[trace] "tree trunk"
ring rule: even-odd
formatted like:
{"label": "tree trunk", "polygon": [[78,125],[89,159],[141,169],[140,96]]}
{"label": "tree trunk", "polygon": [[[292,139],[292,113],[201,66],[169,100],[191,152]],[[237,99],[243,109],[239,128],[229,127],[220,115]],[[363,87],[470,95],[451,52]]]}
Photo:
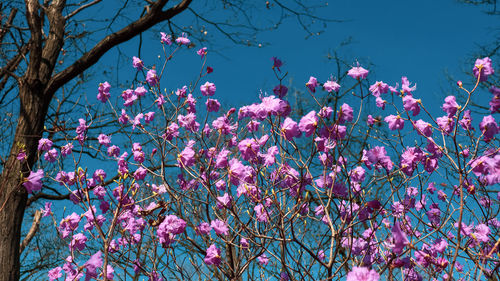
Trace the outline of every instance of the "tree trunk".
{"label": "tree trunk", "polygon": [[[23,81],[19,87],[20,105],[19,117],[9,157],[0,176],[0,281],[6,281],[19,280],[20,274],[20,262],[19,258],[20,252],[21,228],[28,194],[22,183],[22,175],[26,178],[29,174],[29,167],[33,167],[37,159],[37,151],[38,141],[42,134],[45,116],[47,112],[50,99],[42,96],[43,88],[38,79],[34,81]],[[22,163],[16,159],[19,149],[17,144],[24,144],[27,156],[26,162]]]}

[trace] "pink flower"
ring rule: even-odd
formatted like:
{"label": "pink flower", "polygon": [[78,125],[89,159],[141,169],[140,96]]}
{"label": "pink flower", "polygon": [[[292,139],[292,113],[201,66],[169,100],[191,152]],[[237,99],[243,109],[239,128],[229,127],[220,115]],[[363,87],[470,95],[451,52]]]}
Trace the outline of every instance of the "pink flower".
{"label": "pink flower", "polygon": [[388,123],[390,131],[391,130],[400,130],[404,128],[404,121],[398,114],[397,116],[393,115],[390,115],[384,118],[384,121]]}
{"label": "pink flower", "polygon": [[208,98],[205,104],[206,104],[207,110],[209,112],[218,112],[220,107],[220,104],[217,99],[212,99]]}
{"label": "pink flower", "polygon": [[220,265],[221,261],[220,251],[213,243],[206,251],[206,255],[204,259],[204,262],[208,265],[214,265],[218,267]]}
{"label": "pink flower", "polygon": [[195,164],[195,151],[189,146],[187,146],[178,156],[177,160],[180,167],[189,167]]}
{"label": "pink flower", "polygon": [[381,81],[377,81],[375,84],[371,85],[369,89],[373,96],[378,97],[382,94],[387,93],[389,89],[389,85]]}
{"label": "pink flower", "polygon": [[180,37],[179,37],[175,40],[177,44],[182,45],[188,45],[192,42],[187,38],[187,35],[183,32]]}
{"label": "pink flower", "polygon": [[273,60],[273,68],[272,66],[273,70],[275,67],[277,70],[281,72],[280,68],[283,64],[281,60],[276,57],[272,57],[271,60]]}
{"label": "pink flower", "polygon": [[307,88],[312,92],[315,93],[316,90],[315,89],[318,85],[317,79],[316,78],[311,76],[309,79],[309,80],[306,84]]}
{"label": "pink flower", "polygon": [[62,268],[60,267],[56,267],[56,268],[49,270],[48,274],[49,280],[49,281],[53,281],[61,277],[62,277],[62,272],[61,274]]}
{"label": "pink flower", "polygon": [[229,229],[226,222],[222,221],[218,219],[212,220],[210,225],[217,235],[223,235],[227,236],[229,233]]}
{"label": "pink flower", "polygon": [[351,269],[353,270],[348,273],[346,281],[378,281],[380,278],[379,274],[374,270],[366,267],[354,267]]}
{"label": "pink flower", "polygon": [[318,120],[316,115],[316,111],[311,111],[306,115],[302,117],[299,123],[299,127],[300,131],[304,132],[306,136],[307,137],[311,136],[314,132],[318,124]]}
{"label": "pink flower", "polygon": [[448,112],[448,117],[452,117],[457,112],[459,105],[457,104],[455,96],[449,96],[445,98],[445,102],[442,107],[443,111],[445,111],[447,114]]}
{"label": "pink flower", "polygon": [[346,122],[351,122],[353,119],[353,110],[348,104],[344,103],[338,112],[338,121],[340,124],[344,124]]}
{"label": "pink flower", "polygon": [[492,115],[488,115],[488,116],[483,117],[482,123],[481,121],[479,125],[481,132],[482,132],[484,137],[484,141],[488,143],[490,141],[491,141],[500,130],[500,129],[495,119],[494,119]]}
{"label": "pink flower", "polygon": [[291,118],[287,117],[282,124],[281,129],[281,133],[282,131],[284,138],[290,141],[293,140],[294,137],[300,137],[301,133],[299,130],[298,124],[294,121]]}
{"label": "pink flower", "polygon": [[369,73],[370,72],[362,67],[358,66],[359,67],[354,67],[349,70],[347,74],[349,76],[355,79],[365,79]]}
{"label": "pink flower", "polygon": [[208,82],[206,82],[206,83],[200,86],[200,90],[202,94],[202,95],[207,96],[213,96],[216,90],[216,88],[215,84]]}
{"label": "pink flower", "polygon": [[492,62],[490,58],[489,57],[485,57],[485,58],[476,60],[475,65],[473,69],[473,73],[476,78],[480,77],[480,81],[486,81],[490,75],[494,74],[494,70],[491,63]]}
{"label": "pink flower", "polygon": [[403,93],[411,95],[411,92],[416,90],[416,83],[415,85],[411,87],[410,84],[409,79],[408,81],[407,77],[402,77],[402,89]]}
{"label": "pink flower", "polygon": [[419,114],[420,110],[419,104],[420,100],[414,99],[412,95],[409,94],[403,97],[403,105],[405,110],[408,111],[413,111],[413,116],[415,116]]}
{"label": "pink flower", "polygon": [[444,116],[436,118],[436,123],[438,124],[440,128],[445,134],[449,134],[453,130],[454,126],[455,123],[453,119],[447,116]]}
{"label": "pink flower", "polygon": [[166,33],[162,32],[160,32],[161,38],[161,43],[166,43],[164,44],[170,45],[172,44],[172,40],[171,35],[167,35]]}
{"label": "pink flower", "polygon": [[202,47],[204,48],[199,49],[197,52],[197,53],[202,59],[207,53],[207,47]]}
{"label": "pink flower", "polygon": [[158,84],[158,77],[155,70],[153,69],[152,69],[148,71],[146,76],[146,80],[150,86],[154,87],[155,86]]}
{"label": "pink flower", "polygon": [[30,171],[30,174],[26,180],[22,185],[26,188],[27,192],[31,194],[33,191],[37,191],[42,189],[42,179],[44,176],[44,172],[42,169],[38,169],[37,172]]}
{"label": "pink flower", "polygon": [[227,193],[224,193],[224,195],[219,197],[217,197],[217,207],[220,209],[226,208],[230,208],[231,207],[232,199],[233,199],[232,196]]}
{"label": "pink flower", "polygon": [[103,83],[100,83],[99,85],[97,99],[104,103],[110,98],[110,92],[109,94],[110,89],[110,85],[107,81]]}
{"label": "pink flower", "polygon": [[330,80],[329,80],[323,84],[323,89],[330,93],[333,92],[337,92],[340,88],[341,87],[337,82]]}
{"label": "pink flower", "polygon": [[100,144],[106,147],[109,147],[111,142],[110,137],[104,134],[100,134],[98,137],[98,140],[99,144]]}
{"label": "pink flower", "polygon": [[392,232],[392,236],[394,240],[394,246],[392,250],[395,254],[400,255],[402,252],[405,246],[409,244],[409,240],[407,238],[406,234],[402,231],[400,227],[399,222],[396,221],[393,226],[391,232]]}
{"label": "pink flower", "polygon": [[253,139],[245,139],[238,143],[238,148],[241,154],[243,159],[248,161],[252,160],[257,157],[258,152],[260,151],[260,147],[258,142]]}
{"label": "pink flower", "polygon": [[427,137],[430,137],[432,134],[432,125],[420,119],[414,123],[414,128],[416,128],[419,135],[423,135]]}
{"label": "pink flower", "polygon": [[145,122],[148,124],[154,120],[154,118],[155,112],[151,111],[152,112],[149,112],[145,114],[144,115]]}
{"label": "pink flower", "polygon": [[49,151],[52,146],[53,142],[51,140],[44,138],[43,138],[39,140],[38,145],[38,150],[41,151]]}
{"label": "pink flower", "polygon": [[279,97],[280,98],[282,98],[287,95],[288,89],[286,86],[282,85],[278,85],[273,88],[273,93]]}
{"label": "pink flower", "polygon": [[147,92],[146,88],[142,86],[137,87],[134,91],[135,95],[139,97],[144,97]]}
{"label": "pink flower", "polygon": [[72,251],[73,251],[76,249],[80,251],[81,251],[85,248],[87,240],[87,238],[84,234],[80,233],[77,233],[77,234],[73,236],[72,241],[71,241],[69,246]]}
{"label": "pink flower", "polygon": [[44,154],[44,159],[49,162],[52,163],[53,163],[57,160],[58,154],[57,150],[54,148],[55,149],[51,149]]}
{"label": "pink flower", "polygon": [[195,229],[196,234],[199,235],[206,235],[210,232],[212,228],[210,226],[207,222],[201,222]]}
{"label": "pink flower", "polygon": [[254,208],[255,213],[257,221],[262,222],[267,222],[268,220],[268,212],[262,204],[257,204]]}
{"label": "pink flower", "polygon": [[376,97],[376,106],[380,108],[382,108],[383,111],[385,108],[385,106],[387,102],[380,97]]}
{"label": "pink flower", "polygon": [[262,265],[268,265],[269,261],[269,259],[265,253],[263,254],[257,258],[258,262]]}
{"label": "pink flower", "polygon": [[144,65],[143,61],[139,58],[135,56],[133,56],[133,67],[139,71],[141,71],[143,69]]}

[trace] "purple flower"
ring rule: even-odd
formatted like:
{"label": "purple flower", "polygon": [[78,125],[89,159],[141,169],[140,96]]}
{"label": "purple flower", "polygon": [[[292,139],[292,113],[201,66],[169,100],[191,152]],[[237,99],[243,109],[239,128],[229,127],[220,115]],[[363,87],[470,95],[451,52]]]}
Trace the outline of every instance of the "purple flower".
{"label": "purple flower", "polygon": [[207,222],[201,222],[195,229],[196,234],[201,235],[206,235],[210,232],[212,228],[210,226]]}
{"label": "purple flower", "polygon": [[365,153],[365,155],[363,155],[363,159],[366,165],[370,168],[371,165],[375,165],[376,169],[377,168],[381,166],[388,170],[392,170],[393,166],[392,162],[385,149],[385,147],[376,146],[370,150]]}
{"label": "purple flower", "polygon": [[207,110],[209,112],[218,112],[220,107],[220,104],[217,99],[212,99],[208,98],[205,104],[206,104]]}
{"label": "purple flower", "polygon": [[353,78],[356,79],[365,79],[369,73],[370,72],[362,67],[358,66],[359,67],[354,67],[349,70],[347,74],[348,75]]}
{"label": "purple flower", "polygon": [[445,102],[442,107],[443,111],[445,111],[448,115],[448,117],[452,117],[457,111],[459,107],[459,106],[456,101],[456,97],[454,96],[449,96],[445,98]]}
{"label": "purple flower", "polygon": [[278,85],[273,88],[273,93],[279,97],[280,98],[282,98],[287,95],[288,89],[286,86],[282,85]]}
{"label": "purple flower", "polygon": [[107,81],[103,83],[101,83],[99,84],[98,91],[97,99],[104,103],[110,98],[110,92],[109,94],[110,89],[110,85]]}
{"label": "purple flower", "polygon": [[213,243],[206,251],[206,255],[204,259],[204,262],[208,265],[214,265],[218,267],[220,265],[221,261],[220,251]]}
{"label": "purple flower", "polygon": [[134,173],[134,179],[137,180],[144,180],[147,174],[147,169],[143,168],[144,167],[139,167]]}
{"label": "purple flower", "polygon": [[380,277],[378,273],[374,270],[366,267],[354,267],[351,269],[353,270],[348,273],[346,281],[378,281]]}
{"label": "purple flower", "polygon": [[268,220],[268,212],[262,204],[259,204],[254,207],[254,212],[255,210],[256,214],[257,221],[262,222],[267,222]]}
{"label": "purple flower", "polygon": [[391,231],[394,241],[394,245],[393,249],[392,249],[395,254],[400,255],[402,252],[404,247],[409,244],[409,240],[407,238],[406,234],[402,231],[400,227],[399,222],[396,221],[393,226]]}
{"label": "purple flower", "polygon": [[144,115],[144,119],[147,124],[148,124],[154,120],[154,117],[155,113],[156,112],[152,111],[150,112],[149,112],[145,114]]}
{"label": "purple flower", "polygon": [[290,141],[293,140],[294,137],[300,137],[301,133],[299,130],[298,124],[294,121],[291,118],[287,117],[282,124],[281,129],[281,133],[282,131],[284,138]]}
{"label": "purple flower", "polygon": [[337,82],[330,80],[329,80],[323,84],[323,89],[330,93],[333,92],[337,92],[340,88],[341,87]]}
{"label": "purple flower", "polygon": [[403,105],[405,110],[408,111],[413,111],[413,116],[415,116],[419,114],[420,110],[419,104],[420,100],[414,99],[412,95],[409,94],[403,97]]}
{"label": "purple flower", "polygon": [[454,127],[454,125],[455,123],[453,119],[448,117],[449,116],[444,116],[436,118],[436,122],[439,126],[442,131],[446,134],[450,134]]}
{"label": "purple flower", "polygon": [[80,251],[81,251],[85,248],[87,240],[87,238],[84,234],[80,233],[77,233],[77,234],[73,236],[72,241],[71,241],[69,246],[71,251],[73,251],[76,249]]}
{"label": "purple flower", "polygon": [[133,67],[139,71],[141,71],[143,69],[144,65],[143,61],[139,58],[135,56],[133,56]]}
{"label": "purple flower", "polygon": [[382,94],[387,93],[389,89],[389,85],[381,81],[377,81],[376,83],[370,86],[369,90],[372,94],[373,96],[378,97]]}
{"label": "purple flower", "polygon": [[187,38],[187,35],[183,32],[180,37],[179,37],[175,40],[177,44],[182,45],[188,45],[192,42]]}
{"label": "purple flower", "polygon": [[380,97],[376,97],[376,106],[380,108],[382,108],[383,111],[385,108],[385,106],[387,102]]}
{"label": "purple flower", "polygon": [[417,120],[414,124],[414,128],[416,128],[419,135],[423,135],[427,137],[430,137],[432,134],[432,128],[431,124],[428,123],[420,119],[421,120]]}
{"label": "purple flower", "polygon": [[53,281],[61,277],[62,277],[62,272],[61,274],[62,268],[60,267],[56,267],[56,268],[49,270],[48,274],[49,280],[49,281]]}
{"label": "purple flower", "polygon": [[180,167],[189,167],[193,165],[194,165],[195,161],[194,155],[195,157],[195,151],[189,146],[187,146],[178,156],[177,160]]}
{"label": "purple flower", "polygon": [[219,197],[217,197],[217,207],[220,209],[226,208],[230,208],[231,207],[232,199],[233,199],[232,196],[227,193],[224,193],[224,195]]}
{"label": "purple flower", "polygon": [[316,90],[315,89],[318,85],[317,79],[316,78],[311,76],[309,79],[309,80],[306,84],[307,88],[312,92],[315,93]]}
{"label": "purple flower", "polygon": [[396,129],[400,130],[404,128],[404,121],[398,114],[397,116],[393,115],[390,115],[386,117],[385,116],[384,121],[388,123],[390,131],[391,130],[396,130]]}
{"label": "purple flower", "polygon": [[411,95],[411,92],[416,90],[416,83],[414,86],[410,86],[410,83],[407,77],[402,77],[402,89],[403,93]]}
{"label": "purple flower", "polygon": [[43,138],[39,140],[38,145],[38,150],[41,151],[49,151],[52,146],[53,142],[51,140],[44,138]]}
{"label": "purple flower", "polygon": [[337,114],[338,118],[338,122],[341,124],[343,124],[346,122],[351,122],[353,119],[353,110],[348,104],[344,103],[341,107]]}
{"label": "purple flower", "polygon": [[202,95],[207,96],[213,96],[216,90],[216,85],[210,82],[206,82],[206,83],[200,86],[200,90],[202,94]]}
{"label": "purple flower", "polygon": [[325,252],[323,250],[319,250],[317,256],[317,257],[320,261],[324,261],[326,257]]}
{"label": "purple flower", "polygon": [[186,222],[174,215],[168,215],[158,227],[157,231],[157,235],[159,238],[159,242],[164,245],[167,246],[174,242],[175,235],[180,234],[184,232],[186,227]]}
{"label": "purple flower", "polygon": [[161,38],[161,43],[166,43],[164,44],[170,45],[172,44],[172,40],[171,35],[167,35],[166,33],[162,32],[160,32]]}
{"label": "purple flower", "polygon": [[281,72],[280,68],[283,64],[281,60],[276,57],[272,57],[271,59],[273,62],[273,68],[272,66],[273,70],[275,68],[279,71]]}
{"label": "purple flower", "polygon": [[484,141],[488,143],[488,142],[492,140],[496,134],[500,131],[500,128],[495,120],[492,115],[488,115],[488,116],[483,117],[482,123],[481,121],[479,125],[482,133],[484,137]]}
{"label": "purple flower", "polygon": [[248,248],[249,246],[248,240],[245,238],[243,236],[240,240],[240,244],[242,248]]}
{"label": "purple flower", "polygon": [[30,174],[26,180],[22,185],[26,188],[27,192],[31,194],[34,190],[35,191],[41,190],[42,186],[42,179],[44,176],[44,172],[42,169],[38,169],[37,172],[30,171]]}
{"label": "purple flower", "polygon": [[202,47],[204,48],[199,49],[197,52],[197,53],[202,59],[207,53],[207,47]]}
{"label": "purple flower", "polygon": [[229,233],[229,229],[226,222],[225,222],[218,219],[211,221],[210,225],[217,235],[226,235],[226,237]]}
{"label": "purple flower", "polygon": [[238,147],[243,159],[248,161],[256,158],[260,149],[259,143],[254,139],[253,138],[251,139],[245,139],[240,142],[239,141]]}
{"label": "purple flower", "polygon": [[104,134],[100,134],[98,137],[98,140],[99,144],[106,146],[104,147],[109,147],[111,142],[110,137]]}
{"label": "purple flower", "polygon": [[300,131],[304,132],[306,136],[307,137],[311,136],[314,132],[318,124],[318,120],[316,115],[316,111],[311,111],[306,115],[302,117],[299,123],[299,127]]}
{"label": "purple flower", "polygon": [[466,110],[463,117],[459,122],[463,129],[467,131],[473,130],[471,123],[472,121],[471,115],[471,111],[470,110]]}
{"label": "purple flower", "polygon": [[99,251],[90,257],[90,258],[84,265],[87,271],[86,278],[90,280],[90,278],[96,278],[98,277],[97,270],[98,268],[102,267],[103,263],[102,257],[102,253],[103,252]]}
{"label": "purple flower", "polygon": [[56,149],[54,148],[52,149],[51,149],[44,154],[44,159],[49,162],[52,163],[56,161],[58,156],[58,153]]}
{"label": "purple flower", "polygon": [[258,262],[262,265],[268,265],[269,261],[269,259],[265,253],[263,254],[257,258]]}
{"label": "purple flower", "polygon": [[494,74],[494,70],[491,63],[492,63],[491,59],[489,57],[485,57],[485,58],[476,60],[475,65],[473,69],[473,73],[476,78],[480,77],[480,81],[486,81],[489,75],[490,75]]}
{"label": "purple flower", "polygon": [[146,80],[150,86],[154,87],[155,86],[158,84],[158,77],[156,71],[157,70],[152,69],[148,71],[146,76]]}
{"label": "purple flower", "polygon": [[490,102],[489,101],[490,108],[490,112],[493,113],[500,113],[500,88],[493,86],[492,85],[489,89],[490,93],[494,94],[493,95],[493,96]]}
{"label": "purple flower", "polygon": [[134,91],[135,95],[139,97],[144,97],[147,92],[146,88],[142,86],[137,87]]}

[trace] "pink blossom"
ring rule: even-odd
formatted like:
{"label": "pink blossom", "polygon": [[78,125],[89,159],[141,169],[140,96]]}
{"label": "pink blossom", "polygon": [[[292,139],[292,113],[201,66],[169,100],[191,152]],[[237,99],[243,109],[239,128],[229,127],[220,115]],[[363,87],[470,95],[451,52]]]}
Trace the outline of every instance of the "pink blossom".
{"label": "pink blossom", "polygon": [[354,267],[351,269],[353,270],[348,273],[346,281],[378,281],[380,278],[379,274],[374,270],[366,267]]}
{"label": "pink blossom", "polygon": [[45,138],[41,138],[38,143],[38,151],[49,151],[52,146],[53,142],[50,140]]}
{"label": "pink blossom", "polygon": [[416,89],[416,84],[412,86],[410,86],[410,83],[407,77],[402,77],[402,89],[403,93],[411,95],[413,90],[414,92]]}
{"label": "pink blossom", "polygon": [[206,83],[200,86],[200,90],[202,94],[202,95],[207,96],[212,96],[215,94],[216,88],[215,84],[214,84],[210,82],[206,82]]}
{"label": "pink blossom", "polygon": [[397,116],[393,115],[390,115],[384,118],[384,121],[388,123],[390,131],[391,130],[400,130],[404,128],[404,121],[398,114]]}
{"label": "pink blossom", "polygon": [[212,220],[210,225],[217,235],[225,235],[225,236],[229,235],[229,229],[226,222],[218,219]]}
{"label": "pink blossom", "polygon": [[23,184],[24,187],[26,188],[27,192],[31,194],[33,191],[37,191],[42,189],[42,179],[44,176],[44,172],[42,169],[38,169],[37,172],[30,171],[30,174]]}
{"label": "pink blossom", "polygon": [[136,70],[141,71],[143,69],[144,65],[143,61],[139,58],[135,56],[133,56],[133,66]]}
{"label": "pink blossom", "polygon": [[103,83],[101,83],[99,84],[98,91],[97,99],[104,103],[110,98],[110,92],[109,94],[110,89],[110,85],[107,81]]}
{"label": "pink blossom", "polygon": [[484,116],[482,121],[480,122],[479,126],[482,133],[484,137],[484,141],[488,143],[489,142],[491,141],[500,130],[500,128],[492,115],[487,115],[489,116]]}
{"label": "pink blossom", "polygon": [[347,75],[355,79],[364,79],[367,77],[368,73],[370,72],[362,67],[358,66],[357,67],[353,67],[348,71]]}
{"label": "pink blossom", "polygon": [[474,75],[477,79],[480,75],[480,81],[485,81],[489,78],[487,77],[494,74],[494,70],[492,66],[492,62],[490,58],[489,57],[485,57],[485,58],[476,60],[473,70]]}
{"label": "pink blossom", "polygon": [[204,259],[204,262],[208,265],[214,265],[218,267],[220,265],[221,261],[220,251],[213,243],[206,251],[206,255]]}
{"label": "pink blossom", "polygon": [[202,47],[204,48],[200,48],[197,52],[197,53],[202,59],[207,53],[207,47]]}
{"label": "pink blossom", "polygon": [[337,82],[330,80],[329,80],[323,84],[323,89],[330,93],[333,92],[337,92],[340,88],[341,87]]}
{"label": "pink blossom", "polygon": [[449,134],[453,130],[454,126],[455,123],[453,119],[447,116],[444,116],[436,118],[436,122],[440,128],[445,134]]}
{"label": "pink blossom", "polygon": [[405,110],[408,111],[413,111],[413,116],[415,116],[419,114],[420,110],[419,104],[420,100],[414,99],[412,95],[409,94],[403,97],[403,105]]}
{"label": "pink blossom", "polygon": [[424,136],[429,137],[432,135],[432,125],[420,119],[414,123],[414,128],[417,129],[417,133]]}
{"label": "pink blossom", "polygon": [[304,132],[306,136],[306,137],[310,137],[314,132],[318,124],[318,119],[316,115],[316,111],[311,111],[306,115],[302,117],[299,123],[299,127],[300,131]]}
{"label": "pink blossom", "polygon": [[459,105],[457,104],[455,96],[449,96],[445,98],[445,102],[442,107],[443,111],[445,111],[448,115],[448,117],[452,117],[457,111],[459,107]]}
{"label": "pink blossom", "polygon": [[177,44],[182,45],[188,45],[192,42],[187,38],[187,35],[183,32],[180,37],[176,38],[176,40],[175,40]]}
{"label": "pink blossom", "polygon": [[377,81],[376,83],[370,86],[369,90],[372,94],[373,96],[378,97],[382,94],[384,94],[388,92],[389,88],[388,84],[385,83],[381,81]]}
{"label": "pink blossom", "polygon": [[337,114],[339,124],[343,124],[346,122],[351,122],[353,119],[353,110],[348,104],[344,103],[341,107]]}
{"label": "pink blossom", "polygon": [[281,127],[281,131],[286,140],[292,141],[294,137],[300,137],[301,133],[299,130],[298,124],[290,118],[288,116],[283,122]]}
{"label": "pink blossom", "polygon": [[265,253],[263,254],[257,258],[258,262],[262,265],[268,265],[269,261],[269,259]]}
{"label": "pink blossom", "polygon": [[273,93],[279,97],[280,98],[282,98],[287,95],[288,89],[286,86],[282,85],[278,85],[273,88]]}
{"label": "pink blossom", "polygon": [[315,89],[318,85],[317,79],[316,78],[311,76],[309,79],[309,80],[306,84],[307,88],[312,92],[315,93],[316,90]]}
{"label": "pink blossom", "polygon": [[217,99],[212,99],[208,98],[205,104],[206,104],[207,110],[209,112],[218,112],[220,107],[220,104]]}
{"label": "pink blossom", "polygon": [[162,32],[160,32],[161,37],[161,41],[162,45],[164,42],[165,44],[170,45],[172,44],[172,40],[171,35],[167,35],[166,33]]}
{"label": "pink blossom", "polygon": [[152,69],[148,71],[146,76],[146,80],[151,87],[153,87],[157,85],[159,80],[155,70],[153,69]]}

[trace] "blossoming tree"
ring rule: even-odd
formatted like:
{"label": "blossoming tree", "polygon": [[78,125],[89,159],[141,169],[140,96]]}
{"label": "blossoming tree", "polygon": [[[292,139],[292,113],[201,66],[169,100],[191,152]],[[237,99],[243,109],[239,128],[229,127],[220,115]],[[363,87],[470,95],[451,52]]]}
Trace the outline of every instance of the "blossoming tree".
{"label": "blossoming tree", "polygon": [[[112,135],[106,131],[91,136],[88,130],[104,121],[82,116],[72,139],[58,149],[46,137],[40,140],[38,150],[44,161],[25,179],[24,186],[31,195],[42,191],[42,182],[57,184],[71,192],[70,215],[51,210],[51,202],[41,211],[56,220],[58,234],[68,245],[67,256],[47,274],[50,280],[122,280],[216,279],[221,280],[419,280],[436,278],[446,280],[493,278],[499,276],[499,211],[500,155],[497,135],[500,129],[495,117],[500,111],[500,88],[491,86],[490,113],[476,116],[468,109],[470,96],[484,94],[476,91],[478,84],[493,79],[494,71],[489,58],[478,59],[472,70],[476,80],[470,90],[459,81],[458,86],[469,98],[460,104],[453,95],[445,98],[438,117],[430,112],[418,97],[416,85],[402,76],[401,88],[379,81],[370,86],[368,92],[361,86],[370,72],[358,65],[347,71],[352,80],[342,85],[332,79],[322,83],[312,76],[305,85],[316,107],[302,116],[294,116],[287,100],[287,88],[279,82],[272,94],[264,96],[254,104],[223,110],[218,100],[216,84],[210,81],[211,68],[206,67],[207,49],[196,51],[201,58],[202,71],[197,80],[179,89],[162,90],[162,70],[151,68],[139,58],[133,57],[132,66],[144,76],[144,81],[121,92],[105,81],[98,86],[97,101],[114,113],[116,129]],[[173,54],[190,42],[185,35],[174,40],[162,33],[166,67]],[[91,149],[104,159],[97,163],[81,152]],[[272,70],[280,79],[282,62],[274,57]],[[353,90],[349,104],[339,99]],[[365,109],[374,100],[378,110]],[[18,153],[18,161],[25,161],[22,149]],[[362,139],[361,144],[353,142],[356,137]],[[112,99],[121,100],[117,108]],[[334,107],[326,102],[333,97]]]}

